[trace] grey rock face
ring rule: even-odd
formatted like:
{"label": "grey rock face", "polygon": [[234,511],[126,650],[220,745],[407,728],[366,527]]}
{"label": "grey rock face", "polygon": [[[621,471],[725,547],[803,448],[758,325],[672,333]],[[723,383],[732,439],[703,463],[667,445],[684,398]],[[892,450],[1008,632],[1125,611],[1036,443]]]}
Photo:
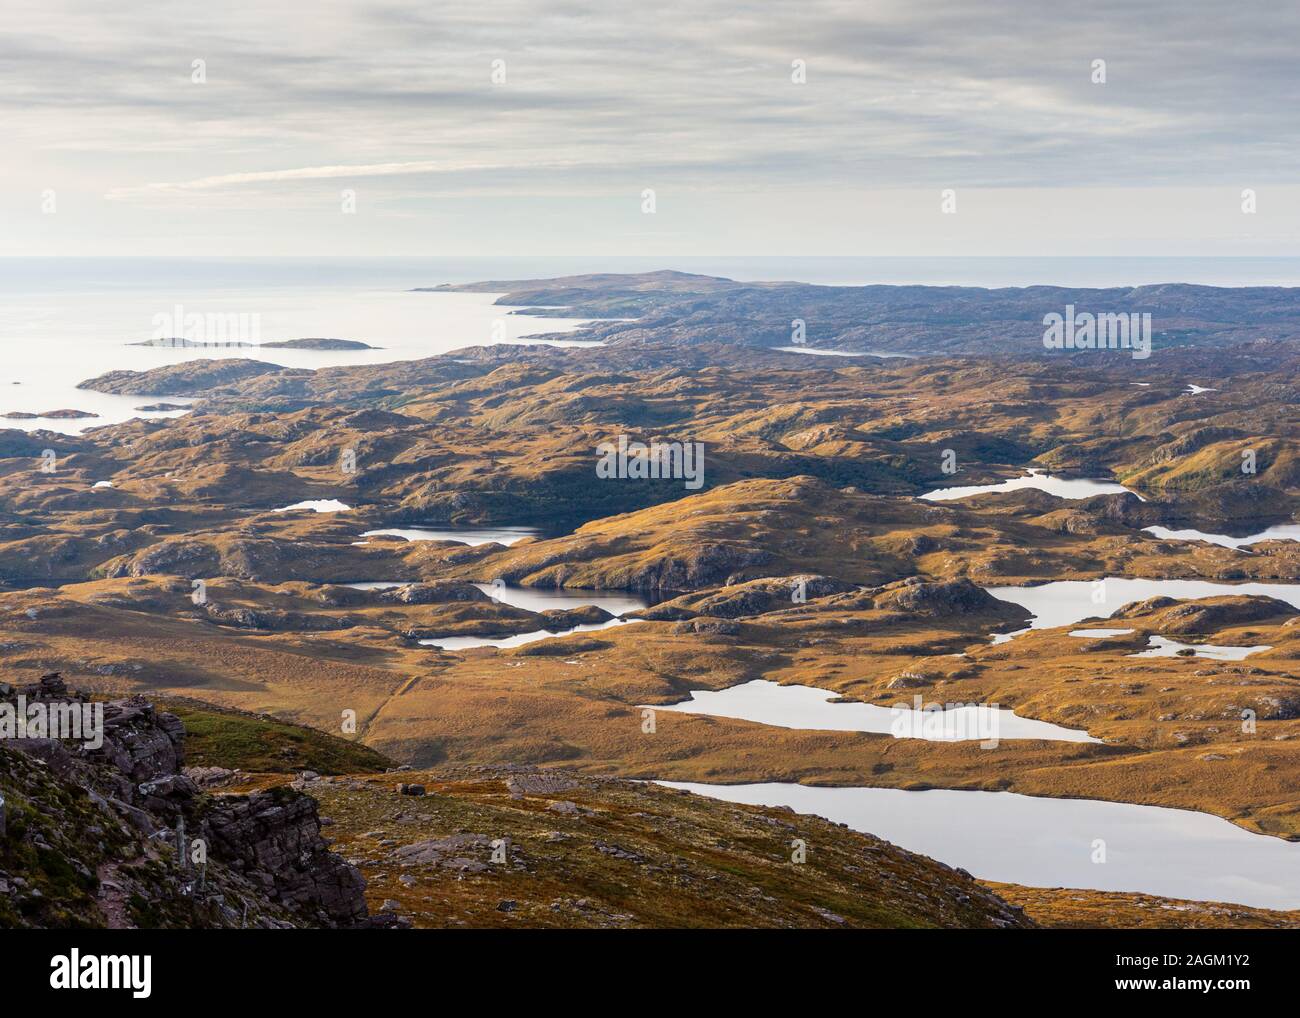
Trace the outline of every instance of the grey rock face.
{"label": "grey rock face", "polygon": [[[137,695],[129,699],[109,702],[104,707],[104,746],[85,754],[91,761],[105,765],[117,772],[131,785],[138,786],[166,776],[178,774],[183,760],[184,727],[175,715],[156,711],[154,706]],[[129,792],[120,797],[130,798]]]}
{"label": "grey rock face", "polygon": [[309,797],[285,788],[243,796],[224,798],[216,802],[203,821],[213,853],[261,884],[268,897],[301,912],[322,911],[334,924],[351,925],[368,915],[364,895],[365,881],[358,870],[330,851],[321,836],[316,802]]}
{"label": "grey rock face", "polygon": [[[200,768],[182,772],[184,727],[179,719],[138,697],[104,703],[103,745],[93,750],[51,739],[10,739],[11,747],[42,762],[60,780],[83,788],[92,805],[110,811],[145,838],[166,834],[169,840],[180,827],[207,842],[210,861],[221,863],[242,878],[243,894],[250,889],[313,926],[402,926],[397,919],[371,924],[364,896],[365,881],[360,871],[332,852],[320,834],[321,824],[315,799],[291,788],[205,799],[200,786],[228,781],[235,773],[223,768]],[[40,682],[3,695],[22,693],[32,699],[84,702],[86,697],[68,691],[58,674],[44,676]],[[264,917],[263,924],[284,925],[280,920]]]}

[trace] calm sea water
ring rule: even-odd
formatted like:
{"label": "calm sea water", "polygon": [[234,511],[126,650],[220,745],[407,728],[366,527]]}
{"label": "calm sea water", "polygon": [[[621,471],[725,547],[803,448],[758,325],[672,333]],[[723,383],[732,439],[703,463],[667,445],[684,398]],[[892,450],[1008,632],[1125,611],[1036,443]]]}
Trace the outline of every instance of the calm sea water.
{"label": "calm sea water", "polygon": [[[205,356],[256,357],[287,366],[308,368],[413,359],[494,342],[517,342],[532,333],[570,331],[578,320],[528,318],[493,305],[494,295],[411,293],[412,288],[448,282],[532,278],[598,271],[632,272],[668,268],[746,279],[784,279],[827,284],[891,283],[1002,286],[1055,283],[1082,286],[1188,282],[1216,285],[1300,285],[1300,258],[694,258],[591,258],[142,259],[0,258],[0,413],[77,409],[101,415],[91,420],[0,420],[0,426],[73,432],[143,414],[135,408],[156,400],[103,395],[76,389],[77,383],[114,368],[141,370]],[[203,339],[184,326],[184,316],[240,316],[255,331],[242,338],[267,342],[317,336],[358,340],[382,349],[348,352],[230,349],[145,348],[131,345],[160,335],[159,319],[181,320],[168,332]]]}
{"label": "calm sea water", "polygon": [[[274,260],[167,262],[137,259],[0,259],[0,414],[15,411],[38,414],[68,408],[99,414],[91,420],[3,420],[0,426],[74,433],[137,416],[157,416],[136,409],[158,399],[107,395],[76,389],[78,383],[113,369],[142,370],[199,358],[256,358],[289,367],[313,368],[413,360],[471,346],[523,341],[528,334],[568,332],[581,320],[526,317],[494,304],[497,295],[412,293],[410,288],[449,280],[445,273],[387,262],[309,262]],[[350,351],[284,350],[232,345],[228,342],[263,343],[323,336],[361,341],[377,349]],[[203,349],[132,345],[164,336],[227,344]],[[455,278],[467,281],[476,275],[466,271]]]}

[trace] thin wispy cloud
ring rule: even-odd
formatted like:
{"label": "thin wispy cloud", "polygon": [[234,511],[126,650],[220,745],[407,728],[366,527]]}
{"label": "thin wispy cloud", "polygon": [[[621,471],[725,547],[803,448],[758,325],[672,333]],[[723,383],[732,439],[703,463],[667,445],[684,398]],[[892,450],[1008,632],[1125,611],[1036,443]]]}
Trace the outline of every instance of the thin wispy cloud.
{"label": "thin wispy cloud", "polygon": [[[176,182],[156,182],[139,187],[115,188],[105,194],[111,200],[128,200],[139,195],[234,189],[244,186],[300,180],[357,179],[415,174],[425,175],[519,169],[517,164],[462,163],[454,164],[443,161],[417,161],[400,163],[319,166],[220,175]],[[581,164],[575,161],[538,161],[532,165],[538,168],[574,167]]]}

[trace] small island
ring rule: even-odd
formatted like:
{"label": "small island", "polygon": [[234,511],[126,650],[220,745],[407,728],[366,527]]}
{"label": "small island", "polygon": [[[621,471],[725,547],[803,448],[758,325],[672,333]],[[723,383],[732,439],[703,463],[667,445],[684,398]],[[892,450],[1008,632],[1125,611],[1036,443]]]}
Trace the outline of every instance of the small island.
{"label": "small island", "polygon": [[72,409],[61,409],[40,413],[36,413],[17,411],[8,412],[0,416],[6,419],[23,420],[48,419],[77,419],[98,418],[99,414]]}
{"label": "small island", "polygon": [[336,338],[302,338],[292,340],[262,343],[260,347],[269,348],[298,349],[332,351],[381,349],[360,341],[349,340]]}

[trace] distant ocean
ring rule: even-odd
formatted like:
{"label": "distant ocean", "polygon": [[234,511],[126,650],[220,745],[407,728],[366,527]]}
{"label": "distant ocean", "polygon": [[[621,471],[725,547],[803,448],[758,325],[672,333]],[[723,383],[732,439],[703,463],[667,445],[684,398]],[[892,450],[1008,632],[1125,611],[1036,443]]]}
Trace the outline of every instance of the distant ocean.
{"label": "distant ocean", "polygon": [[[73,432],[142,415],[136,408],[157,400],[90,393],[74,387],[79,382],[114,368],[144,369],[200,357],[256,357],[296,368],[415,359],[474,345],[519,341],[529,333],[569,331],[581,324],[578,320],[528,318],[493,305],[493,294],[411,294],[411,288],[482,280],[535,278],[591,272],[637,272],[668,268],[745,280],[788,280],[832,285],[913,284],[999,287],[1050,284],[1090,287],[1178,282],[1220,286],[1300,286],[1300,258],[904,258],[782,257],[604,258],[469,257],[324,259],[0,258],[0,413],[79,409],[101,415],[92,420],[1,420],[0,426]],[[129,345],[157,337],[160,319],[181,319],[172,333],[193,338],[182,322],[193,315],[202,318],[240,316],[256,325],[255,341],[266,342],[314,336],[358,340],[382,349],[359,351],[224,350],[162,349]]]}
{"label": "distant ocean", "polygon": [[339,286],[368,289],[399,289],[491,279],[521,279],[594,272],[638,272],[669,268],[746,280],[790,280],[831,285],[900,284],[981,286],[986,287],[1048,285],[1099,287],[1177,282],[1219,286],[1300,286],[1300,257],[746,257],[590,257],[284,258],[0,258],[0,295],[93,289],[138,289],[142,284],[176,292],[239,288],[303,289]]}

